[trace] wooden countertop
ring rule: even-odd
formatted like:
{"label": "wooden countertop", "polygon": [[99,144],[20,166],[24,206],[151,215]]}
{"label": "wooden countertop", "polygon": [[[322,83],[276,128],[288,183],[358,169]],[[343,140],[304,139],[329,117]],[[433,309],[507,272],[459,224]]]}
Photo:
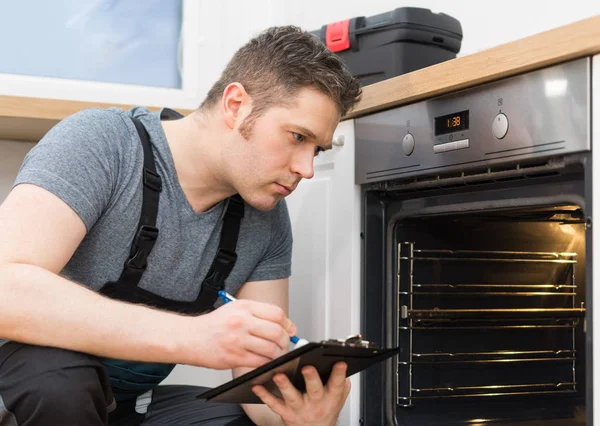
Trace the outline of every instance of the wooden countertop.
{"label": "wooden countertop", "polygon": [[[70,115],[84,109],[97,107],[106,108],[113,106],[128,109],[132,107],[131,105],[114,104],[38,98],[0,95],[0,140],[31,141],[38,142],[46,132],[61,120]],[[192,110],[177,109],[183,114],[188,114]],[[160,107],[148,106],[149,110],[156,110]]]}
{"label": "wooden countertop", "polygon": [[[352,118],[388,108],[435,96],[573,59],[600,53],[600,15],[519,40],[439,64],[365,87],[362,100],[352,112],[344,118]],[[56,123],[69,115],[85,108],[117,106],[127,109],[132,106],[125,105],[0,95],[0,140],[38,141]],[[190,110],[178,110],[184,114],[190,113]],[[148,107],[153,111],[159,107]]]}
{"label": "wooden countertop", "polygon": [[352,112],[344,118],[351,118],[451,92],[574,59],[600,53],[600,14],[577,22],[479,52],[435,65],[367,86],[363,90],[362,100]]}

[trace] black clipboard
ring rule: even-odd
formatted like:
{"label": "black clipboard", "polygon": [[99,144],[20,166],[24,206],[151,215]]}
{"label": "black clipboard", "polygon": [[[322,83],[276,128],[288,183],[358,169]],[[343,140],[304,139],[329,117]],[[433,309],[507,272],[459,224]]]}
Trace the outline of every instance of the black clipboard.
{"label": "black clipboard", "polygon": [[317,369],[322,381],[326,383],[331,373],[332,368],[337,362],[344,361],[348,365],[346,376],[348,377],[373,365],[389,358],[398,352],[398,348],[380,348],[375,344],[364,341],[359,335],[350,337],[344,340],[330,340],[319,342],[310,342],[281,356],[262,366],[224,384],[200,394],[196,397],[213,402],[234,403],[263,403],[250,389],[255,385],[264,385],[269,392],[281,398],[278,388],[272,380],[275,374],[284,373],[298,390],[304,393],[306,389],[304,379],[301,371],[304,366],[312,365]]}

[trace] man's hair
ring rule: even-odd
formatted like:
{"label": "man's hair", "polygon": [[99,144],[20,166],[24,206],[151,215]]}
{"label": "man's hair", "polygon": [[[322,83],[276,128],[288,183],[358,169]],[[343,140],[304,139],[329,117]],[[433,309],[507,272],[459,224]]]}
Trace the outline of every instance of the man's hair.
{"label": "man's hair", "polygon": [[251,40],[237,51],[227,65],[220,78],[212,87],[199,109],[209,108],[219,102],[225,89],[230,83],[237,82],[242,84],[253,100],[253,110],[244,123],[248,133],[255,119],[261,115],[269,108],[275,105],[289,104],[301,88],[313,88],[329,97],[337,106],[341,114],[345,115],[360,99],[361,91],[358,79],[352,75],[343,61],[326,47],[318,37],[295,26],[271,27]]}

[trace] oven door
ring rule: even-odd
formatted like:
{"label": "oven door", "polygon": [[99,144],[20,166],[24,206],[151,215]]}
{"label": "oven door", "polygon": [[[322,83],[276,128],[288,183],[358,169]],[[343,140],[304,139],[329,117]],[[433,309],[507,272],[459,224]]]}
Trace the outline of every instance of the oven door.
{"label": "oven door", "polygon": [[591,305],[591,253],[591,171],[589,154],[580,154],[542,163],[494,172],[490,170],[467,185],[454,186],[437,180],[435,187],[414,189],[410,184],[364,191],[363,328],[367,339],[401,347],[398,356],[386,364],[368,369],[363,380],[363,417],[365,425],[476,425],[531,426],[540,424],[562,426],[591,425],[592,389],[591,379],[592,343],[586,330],[592,314]]}

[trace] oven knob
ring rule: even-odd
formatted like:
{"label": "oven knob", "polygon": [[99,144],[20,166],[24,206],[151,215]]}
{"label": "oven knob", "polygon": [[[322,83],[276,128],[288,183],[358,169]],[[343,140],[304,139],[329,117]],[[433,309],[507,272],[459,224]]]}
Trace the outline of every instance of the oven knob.
{"label": "oven knob", "polygon": [[409,133],[407,133],[403,139],[402,143],[402,147],[403,151],[406,156],[410,156],[413,153],[415,145],[415,141],[413,135]]}
{"label": "oven knob", "polygon": [[504,138],[507,133],[509,125],[508,119],[506,115],[500,112],[495,118],[492,127],[492,131],[494,136],[498,139]]}

